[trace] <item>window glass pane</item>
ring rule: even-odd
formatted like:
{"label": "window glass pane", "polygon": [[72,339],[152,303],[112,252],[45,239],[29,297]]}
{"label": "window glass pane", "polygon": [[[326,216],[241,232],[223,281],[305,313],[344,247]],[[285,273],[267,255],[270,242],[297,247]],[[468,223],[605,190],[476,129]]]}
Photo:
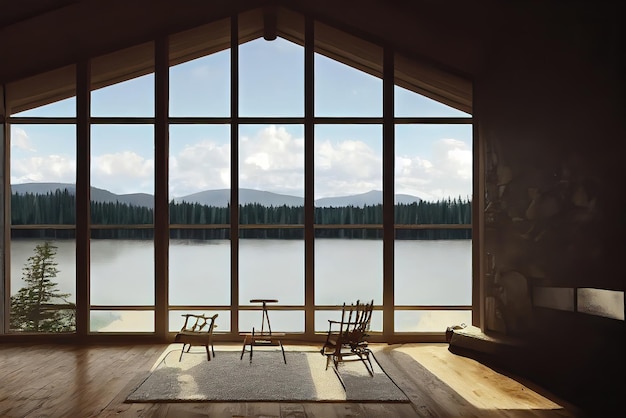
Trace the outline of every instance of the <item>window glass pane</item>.
{"label": "window glass pane", "polygon": [[92,310],[90,313],[90,331],[101,333],[140,332],[154,332],[155,328],[154,323],[154,311],[125,311],[121,310],[107,311],[96,311]]}
{"label": "window glass pane", "polygon": [[74,117],[76,114],[76,97],[71,97],[66,99],[61,100],[11,115],[13,117]]}
{"label": "window glass pane", "polygon": [[261,38],[239,45],[239,116],[304,116],[304,48],[280,37],[270,42]]}
{"label": "window glass pane", "polygon": [[433,124],[423,125],[410,124],[406,125],[396,125],[395,132],[395,194],[405,194],[428,201],[438,201],[459,198],[463,200],[472,199],[472,125],[455,125]]}
{"label": "window glass pane", "polygon": [[[331,224],[342,224],[347,226],[361,223],[372,224],[382,222],[382,131],[380,125],[316,125],[315,130],[315,220],[318,225]],[[382,231],[375,230],[342,228],[338,229],[316,229],[315,252],[315,304],[340,304],[358,299],[365,300],[374,299],[375,304],[382,302]]]}
{"label": "window glass pane", "polygon": [[[240,127],[239,149],[240,153],[239,171],[240,185],[239,193],[241,225],[297,224],[302,222],[302,209],[304,181],[303,126],[246,125]],[[263,229],[243,229],[240,234],[239,278],[240,282],[240,303],[245,304],[251,299],[265,298],[278,299],[281,304],[304,304],[304,245],[302,228]]]}
{"label": "window glass pane", "polygon": [[[268,315],[270,319],[270,324],[272,332],[291,332],[300,333],[304,332],[304,311],[278,311],[268,310]],[[255,332],[260,332],[263,324],[263,332],[268,331],[267,322],[263,323],[262,311],[240,311],[239,316],[239,328],[240,332],[251,332],[254,326]]]}
{"label": "window glass pane", "polygon": [[394,108],[396,117],[471,117],[471,115],[451,107],[422,95],[396,85],[394,89]]}
{"label": "window glass pane", "polygon": [[383,240],[361,239],[329,239],[315,238],[315,300],[317,305],[340,305],[353,302],[357,300],[366,301],[374,300],[374,304],[382,304],[383,274]]}
{"label": "window glass pane", "polygon": [[[304,305],[304,243],[302,230],[300,230],[300,239],[242,238],[239,242],[239,299],[241,305],[249,305],[251,299],[277,299],[281,305]],[[282,230],[288,232],[291,230]]]}
{"label": "window glass pane", "polygon": [[[66,188],[73,194],[75,189],[76,173],[76,125],[52,125],[42,124],[40,125],[11,125],[11,184],[13,188],[13,192],[39,194],[54,193],[58,188],[62,191]],[[65,217],[61,223],[66,223]],[[49,223],[59,223],[57,220]]]}
{"label": "window glass pane", "polygon": [[[16,331],[41,332],[71,332],[75,330],[75,235],[73,229],[42,229],[30,228],[35,225],[75,225],[75,191],[76,163],[75,140],[76,130],[75,125],[43,125],[12,125],[10,133],[11,145],[11,225],[18,227],[11,230],[11,244],[10,251],[11,267],[10,286],[6,291],[11,295],[10,306],[10,329]],[[45,291],[40,296],[38,292],[42,285]]]}
{"label": "window glass pane", "polygon": [[170,103],[169,110],[171,116],[191,117],[196,116],[214,117],[230,115],[230,50],[226,50],[213,54],[170,67]]}
{"label": "window glass pane", "polygon": [[[67,239],[35,238],[12,238],[10,249],[11,275],[10,288],[11,293],[10,306],[10,330],[32,332],[75,332],[76,276],[75,251],[75,241],[72,237]],[[54,234],[49,230],[29,230],[30,234],[44,236]],[[74,231],[60,231],[66,234]],[[18,234],[23,231],[13,231]]]}
{"label": "window glass pane", "polygon": [[[230,241],[228,237],[228,231],[222,230],[173,230],[170,235],[174,235],[178,232],[193,233],[199,238],[187,239],[171,239],[169,246],[169,305],[230,305]],[[223,233],[226,238],[218,239],[209,237]]]}
{"label": "window glass pane", "polygon": [[381,79],[319,54],[315,54],[315,116],[341,116],[378,117],[382,116],[382,83]]}
{"label": "window glass pane", "polygon": [[90,277],[90,299],[92,305],[111,305],[115,306],[136,305],[142,305],[153,306],[155,298],[154,293],[154,247],[152,239],[131,239],[125,238],[97,239],[97,235],[106,234],[115,235],[138,234],[138,231],[118,230],[104,230],[100,231],[93,231],[92,239],[90,245],[91,264]]}
{"label": "window glass pane", "polygon": [[153,223],[154,189],[154,132],[153,125],[93,125],[91,133],[91,177],[92,187],[91,198],[93,210],[91,215],[93,224],[149,224]]}
{"label": "window glass pane", "polygon": [[[382,127],[378,125],[315,125],[315,192],[316,206],[324,206],[373,205],[382,203]],[[331,197],[336,199],[320,200]]]}
{"label": "window glass pane", "polygon": [[[471,125],[435,125],[396,125],[395,170],[395,189],[396,193],[395,224],[402,225],[445,224],[471,224],[472,156]],[[471,229],[397,229],[396,234],[395,253],[395,303],[401,305],[467,305],[471,303]]]}
{"label": "window glass pane", "polygon": [[239,205],[258,204],[266,207],[273,206],[280,206],[297,207],[303,205],[304,187],[304,134],[302,125],[287,125],[283,126],[269,125],[246,125],[240,127],[239,148],[239,180],[240,184],[239,197]]}
{"label": "window glass pane", "polygon": [[471,240],[424,240],[409,239],[395,241],[394,285],[395,303],[399,305],[471,305],[471,251],[472,245]]}
{"label": "window glass pane", "polygon": [[149,74],[126,81],[118,83],[96,90],[92,91],[91,100],[91,112],[92,116],[101,117],[154,117],[154,74]]}
{"label": "window glass pane", "polygon": [[[231,151],[230,142],[230,126],[226,125],[170,125],[170,148],[169,189],[170,200],[174,200],[175,204],[198,204],[227,210],[230,199],[230,155]],[[171,223],[189,224],[198,222],[188,219],[179,219],[175,211],[170,214]],[[228,223],[229,216],[224,220],[222,215],[215,215],[219,221],[208,223]]]}
{"label": "window glass pane", "polygon": [[463,324],[470,325],[472,315],[471,310],[455,311],[436,310],[428,311],[422,311],[396,310],[394,320],[395,328],[395,332],[445,332],[447,327],[450,326]]}

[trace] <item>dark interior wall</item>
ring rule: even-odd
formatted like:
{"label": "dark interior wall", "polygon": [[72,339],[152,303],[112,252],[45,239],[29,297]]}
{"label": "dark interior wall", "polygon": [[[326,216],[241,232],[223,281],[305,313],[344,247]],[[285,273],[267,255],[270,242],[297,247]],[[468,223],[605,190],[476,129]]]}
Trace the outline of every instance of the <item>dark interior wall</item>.
{"label": "dark interior wall", "polygon": [[[491,53],[484,72],[475,80],[475,109],[481,138],[485,146],[485,281],[485,331],[518,337],[525,351],[508,360],[510,366],[523,371],[551,388],[590,409],[612,409],[624,390],[624,320],[614,319],[577,312],[576,288],[621,290],[623,310],[625,236],[624,165],[626,134],[624,127],[623,33],[618,26],[617,9],[591,10],[582,3],[574,3],[570,9],[512,8],[504,15],[499,38],[493,41]],[[572,308],[556,309],[537,306],[535,298],[544,287],[571,289]],[[528,24],[530,15],[541,17]]]}

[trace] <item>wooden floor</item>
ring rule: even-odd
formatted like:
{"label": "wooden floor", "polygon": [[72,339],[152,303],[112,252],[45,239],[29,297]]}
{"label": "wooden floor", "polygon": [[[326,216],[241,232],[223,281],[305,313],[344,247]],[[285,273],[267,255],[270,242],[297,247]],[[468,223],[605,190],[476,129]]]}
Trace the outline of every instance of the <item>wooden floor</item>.
{"label": "wooden floor", "polygon": [[446,344],[375,345],[376,357],[385,370],[410,398],[411,403],[295,403],[281,402],[247,403],[124,403],[125,397],[133,387],[145,377],[167,345],[97,346],[37,345],[32,346],[0,344],[0,417],[202,417],[290,417],[294,418],[373,417],[573,417],[582,416],[577,410],[540,389],[498,373],[473,360],[450,353]]}

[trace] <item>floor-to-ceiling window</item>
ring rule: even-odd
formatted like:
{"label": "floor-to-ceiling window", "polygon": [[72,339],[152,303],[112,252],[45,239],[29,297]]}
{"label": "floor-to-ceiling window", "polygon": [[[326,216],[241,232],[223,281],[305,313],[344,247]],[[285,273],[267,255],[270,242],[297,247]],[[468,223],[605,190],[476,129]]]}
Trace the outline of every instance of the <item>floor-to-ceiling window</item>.
{"label": "floor-to-ceiling window", "polygon": [[[14,122],[10,124],[9,139],[7,149],[10,178],[10,217],[4,218],[11,225],[9,251],[5,254],[9,277],[5,282],[7,292],[8,332],[42,333],[51,332],[74,333],[76,324],[75,314],[76,308],[75,213],[73,187],[76,180],[76,127],[75,123],[76,101],[74,96],[63,100],[12,114]],[[73,75],[74,66],[66,70]]]}
{"label": "floor-to-ceiling window", "polygon": [[[219,313],[217,332],[233,337],[260,324],[259,304],[253,299],[277,299],[270,307],[273,329],[310,338],[325,330],[344,302],[374,300],[373,333],[442,333],[448,325],[471,321],[471,252],[472,116],[402,87],[386,88],[382,69],[392,51],[312,21],[297,20],[284,35],[268,42],[253,31],[255,16],[225,20],[169,36],[167,68],[155,62],[154,42],[91,60],[89,114],[89,152],[76,155],[76,101],[72,99],[10,116],[11,182],[34,188],[36,183],[66,183],[72,209],[77,171],[65,171],[77,158],[89,160],[90,214],[88,222],[89,260],[75,260],[74,221],[60,205],[53,220],[20,217],[26,211],[12,207],[30,196],[24,192],[11,198],[13,235],[55,232],[58,267],[69,279],[57,277],[62,294],[76,294],[76,263],[88,263],[88,300],[68,296],[57,310],[72,312],[74,302],[89,304],[88,333],[158,333],[159,315],[167,316],[167,333],[181,327],[182,312]],[[160,223],[155,201],[156,170],[167,166],[168,222]],[[11,295],[19,291],[16,268],[27,261],[14,256],[22,244],[11,239]],[[358,47],[345,55],[328,43],[338,34]],[[167,95],[159,96],[154,90],[159,71],[167,71]],[[168,111],[161,126],[155,110],[163,105]],[[158,245],[155,237],[167,229],[167,246]],[[393,208],[384,206],[384,195],[393,191]],[[167,303],[159,302],[160,287],[166,287]],[[23,157],[34,148],[46,156]],[[166,271],[155,267],[163,257],[167,258]],[[39,144],[39,131],[51,150]],[[166,132],[167,144],[154,139]],[[51,168],[41,175],[36,164]],[[390,94],[396,100],[383,106]],[[157,158],[164,151],[168,161]]]}
{"label": "floor-to-ceiling window", "polygon": [[[283,38],[279,37],[271,42],[260,38],[239,45],[238,132],[239,226],[239,255],[238,259],[239,303],[243,307],[260,307],[252,300],[265,299],[279,300],[274,305],[282,305],[283,309],[271,312],[271,328],[288,332],[303,333],[305,325],[305,268],[303,203],[304,193],[304,131],[302,119],[304,115],[304,48]],[[257,310],[242,310],[239,315],[239,330],[249,330],[261,327],[261,316]]]}
{"label": "floor-to-ceiling window", "polygon": [[[395,169],[394,182],[396,194],[395,217],[394,270],[395,332],[438,332],[453,324],[471,324],[471,247],[472,145],[472,125],[468,123],[467,114],[397,86],[394,93],[395,103]],[[407,199],[407,194],[420,196],[418,201]]]}
{"label": "floor-to-ceiling window", "polygon": [[[230,212],[231,186],[231,131],[226,119],[230,117],[231,55],[227,48],[209,55],[197,56],[175,63],[169,67],[169,202],[169,296],[168,307],[170,332],[181,329],[183,319],[181,315],[187,313],[218,313],[219,332],[230,332],[231,278],[231,245]],[[185,32],[170,37],[170,56],[174,57],[178,40],[186,37],[189,33]],[[211,25],[199,30],[212,31]]]}
{"label": "floor-to-ceiling window", "polygon": [[[315,214],[315,299],[317,306],[341,306],[343,302],[372,301],[381,306],[383,297],[383,244],[382,237],[383,143],[382,117],[383,109],[383,87],[381,79],[324,56],[316,52],[314,72],[316,125],[314,130],[315,140],[314,154]],[[317,309],[316,314],[316,331],[328,330],[328,319],[336,318],[339,312],[335,309],[329,310]],[[372,320],[372,331],[382,331],[382,311],[375,310]],[[371,44],[378,65],[382,66],[382,48]]]}
{"label": "floor-to-ceiling window", "polygon": [[[90,142],[90,198],[91,202],[90,231],[90,332],[154,332],[155,286],[154,276],[153,214],[155,185],[154,178],[154,160],[155,138],[153,118],[155,106],[154,77],[154,66],[150,59],[145,63],[145,74],[125,81],[98,88],[98,75],[104,73],[116,55],[132,52],[120,51],[111,56],[103,56],[92,60],[91,68],[92,76]],[[153,44],[140,46],[149,52],[153,51]]]}

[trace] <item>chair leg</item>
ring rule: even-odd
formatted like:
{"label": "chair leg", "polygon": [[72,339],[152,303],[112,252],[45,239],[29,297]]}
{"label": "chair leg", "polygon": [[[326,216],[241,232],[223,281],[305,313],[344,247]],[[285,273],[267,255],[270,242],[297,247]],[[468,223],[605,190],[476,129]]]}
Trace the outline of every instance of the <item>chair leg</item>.
{"label": "chair leg", "polygon": [[279,341],[279,342],[282,352],[283,359],[285,364],[287,364],[285,354],[285,352],[281,341]]}
{"label": "chair leg", "polygon": [[208,345],[209,344],[205,345],[206,350],[207,354],[207,357],[208,361],[212,361],[211,360],[210,350]]}
{"label": "chair leg", "polygon": [[182,358],[184,351],[185,347],[185,343],[184,342],[181,350],[181,353],[179,357],[179,363],[182,359]]}
{"label": "chair leg", "polygon": [[346,389],[345,384],[345,383],[343,379],[338,371],[338,370],[336,367],[332,369],[339,380],[345,392]]}
{"label": "chair leg", "polygon": [[243,355],[244,355],[247,342],[247,337],[244,337],[244,340],[242,349],[240,357],[240,361],[241,360],[243,359]]}
{"label": "chair leg", "polygon": [[[360,356],[362,361],[371,377],[375,376],[374,375],[373,366],[369,357],[369,353],[366,353],[365,356],[366,357]],[[369,367],[368,365],[369,362]]]}

